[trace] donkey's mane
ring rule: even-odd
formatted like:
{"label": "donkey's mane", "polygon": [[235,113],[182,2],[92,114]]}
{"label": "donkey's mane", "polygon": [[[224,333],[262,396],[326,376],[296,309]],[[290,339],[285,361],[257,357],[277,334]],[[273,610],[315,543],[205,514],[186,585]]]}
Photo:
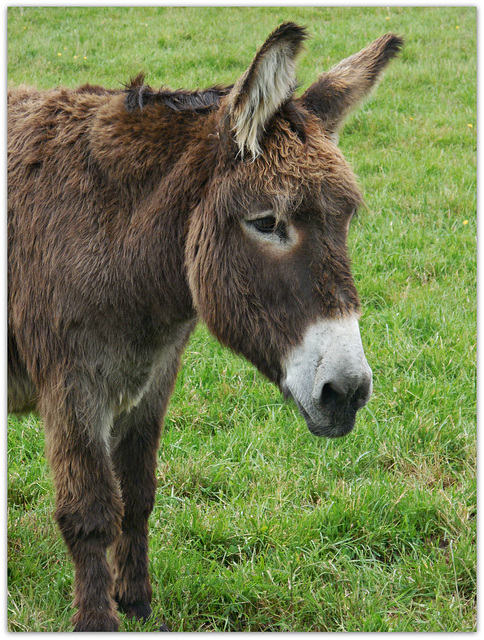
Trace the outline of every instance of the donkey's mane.
{"label": "donkey's mane", "polygon": [[144,74],[139,74],[136,78],[132,79],[125,89],[126,96],[125,101],[126,109],[130,112],[144,108],[147,104],[155,102],[161,102],[170,108],[176,111],[186,111],[205,112],[218,106],[220,98],[228,94],[233,86],[215,86],[202,90],[198,90],[192,91],[179,89],[174,91],[166,89],[154,90],[144,82],[145,77]]}
{"label": "donkey's mane", "polygon": [[[128,112],[141,110],[149,103],[161,102],[171,109],[178,112],[188,112],[205,113],[219,106],[220,99],[231,91],[233,85],[224,86],[216,85],[203,90],[196,90],[192,91],[180,89],[175,91],[164,89],[155,90],[145,83],[145,76],[142,72],[125,86],[125,106]],[[280,108],[279,113],[289,124],[291,128],[304,143],[305,141],[305,125],[306,115],[294,101],[288,99]]]}

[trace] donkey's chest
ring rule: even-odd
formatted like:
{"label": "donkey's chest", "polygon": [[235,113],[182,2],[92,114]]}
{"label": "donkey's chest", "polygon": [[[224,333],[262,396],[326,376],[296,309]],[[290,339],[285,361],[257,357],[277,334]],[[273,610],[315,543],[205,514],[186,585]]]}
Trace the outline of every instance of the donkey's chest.
{"label": "donkey's chest", "polygon": [[126,345],[120,357],[111,359],[111,364],[108,384],[111,409],[115,418],[136,408],[149,393],[162,393],[164,388],[172,384],[173,379],[177,372],[180,357],[189,335],[193,329],[194,321],[188,321],[166,329],[158,339],[149,344]]}

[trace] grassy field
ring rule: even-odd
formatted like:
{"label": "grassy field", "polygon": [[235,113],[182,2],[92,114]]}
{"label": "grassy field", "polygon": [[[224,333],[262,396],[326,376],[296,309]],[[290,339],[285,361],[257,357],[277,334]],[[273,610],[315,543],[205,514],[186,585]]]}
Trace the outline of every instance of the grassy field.
{"label": "grassy field", "polygon": [[[187,349],[166,423],[158,470],[159,491],[151,522],[151,565],[155,613],[177,631],[475,631],[476,619],[476,8],[83,8],[9,8],[8,13],[8,84],[28,83],[43,87],[99,82],[115,88],[143,69],[151,86],[196,87],[235,80],[248,65],[258,45],[284,19],[308,25],[313,36],[300,60],[299,79],[303,89],[323,70],[390,30],[406,37],[405,51],[391,66],[373,97],[347,122],[339,144],[358,174],[367,204],[353,224],[350,239],[354,275],[364,307],[361,328],[366,354],[374,373],[374,394],[352,434],[338,441],[320,440],[310,434],[301,417],[253,367],[218,345],[200,325]],[[73,571],[53,518],[53,490],[44,453],[42,423],[34,415],[8,421],[8,626],[11,631],[70,631]],[[143,630],[141,625],[123,621],[122,630]]]}

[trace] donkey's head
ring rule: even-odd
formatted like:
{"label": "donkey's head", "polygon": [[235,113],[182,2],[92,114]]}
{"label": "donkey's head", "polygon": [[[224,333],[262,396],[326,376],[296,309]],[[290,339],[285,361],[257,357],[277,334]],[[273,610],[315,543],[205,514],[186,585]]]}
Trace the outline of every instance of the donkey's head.
{"label": "donkey's head", "polygon": [[290,22],[280,26],[262,46],[248,69],[223,98],[212,120],[211,138],[216,146],[217,165],[205,196],[191,217],[187,246],[187,264],[190,285],[198,312],[218,339],[250,360],[296,402],[312,433],[334,437],[346,434],[354,427],[356,412],[368,402],[372,388],[372,374],[363,352],[358,325],[359,301],[350,270],[346,246],[349,224],[362,199],[352,172],[337,147],[337,135],[345,115],[371,90],[383,68],[402,46],[402,39],[390,34],[382,37],[365,49],[325,73],[300,97],[295,99],[295,60],[306,36],[304,29]]}

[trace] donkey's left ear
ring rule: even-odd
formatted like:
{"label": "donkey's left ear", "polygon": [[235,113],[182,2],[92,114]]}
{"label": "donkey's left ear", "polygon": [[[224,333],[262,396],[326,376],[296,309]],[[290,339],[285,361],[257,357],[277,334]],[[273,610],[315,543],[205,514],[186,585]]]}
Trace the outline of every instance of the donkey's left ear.
{"label": "donkey's left ear", "polygon": [[291,22],[282,24],[271,34],[255,56],[251,65],[235,84],[228,96],[228,120],[242,158],[247,152],[254,158],[260,154],[260,141],[266,126],[271,118],[291,96],[295,88],[296,82],[295,60],[302,47],[302,43],[307,38],[305,29]]}
{"label": "donkey's left ear", "polygon": [[339,130],[347,114],[364,98],[370,93],[381,73],[391,59],[395,57],[403,45],[403,39],[393,34],[389,33],[376,40],[370,45],[356,54],[344,60],[327,73],[323,73],[316,82],[299,99],[307,108],[318,116],[328,134],[337,140]]}

